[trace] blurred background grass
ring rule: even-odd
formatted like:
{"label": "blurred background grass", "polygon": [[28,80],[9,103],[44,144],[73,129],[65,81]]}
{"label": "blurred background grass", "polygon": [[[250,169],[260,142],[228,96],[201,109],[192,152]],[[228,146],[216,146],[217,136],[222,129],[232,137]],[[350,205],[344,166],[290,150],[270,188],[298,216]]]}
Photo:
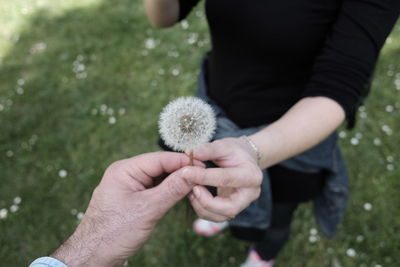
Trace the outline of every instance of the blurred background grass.
{"label": "blurred background grass", "polygon": [[[0,0],[0,108],[0,266],[26,266],[37,257],[51,253],[73,230],[83,213],[93,190],[106,167],[115,160],[158,149],[156,144],[158,114],[165,104],[178,96],[194,94],[199,61],[203,53],[209,49],[210,43],[202,7],[197,8],[188,19],[170,29],[156,31],[149,26],[140,1],[121,0],[109,1],[96,0],[66,1],[38,0]],[[352,195],[343,224],[335,240],[327,240],[317,233],[310,204],[303,205],[296,214],[291,240],[279,259],[277,266],[400,266],[400,213],[399,209],[400,197],[400,152],[400,24],[387,41],[378,64],[371,94],[359,113],[357,128],[351,131],[340,130],[341,143],[349,168]],[[151,239],[138,254],[127,262],[127,266],[238,266],[246,256],[246,243],[235,240],[227,232],[211,239],[197,236],[184,230],[183,204],[180,204],[162,221]]]}

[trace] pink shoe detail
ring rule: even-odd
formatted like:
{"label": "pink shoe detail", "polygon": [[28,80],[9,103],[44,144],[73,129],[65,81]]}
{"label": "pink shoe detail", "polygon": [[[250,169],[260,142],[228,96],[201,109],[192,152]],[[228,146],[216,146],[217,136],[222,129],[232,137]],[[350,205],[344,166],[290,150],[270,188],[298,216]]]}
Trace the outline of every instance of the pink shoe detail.
{"label": "pink shoe detail", "polygon": [[251,248],[249,252],[248,256],[246,260],[241,266],[242,267],[273,267],[273,266],[275,262],[274,260],[266,261],[262,260],[262,259],[258,253],[252,248]]}
{"label": "pink shoe detail", "polygon": [[198,219],[194,222],[193,227],[195,232],[201,235],[206,236],[212,236],[222,231],[228,227],[228,222],[224,222],[218,223],[205,220],[201,219]]}

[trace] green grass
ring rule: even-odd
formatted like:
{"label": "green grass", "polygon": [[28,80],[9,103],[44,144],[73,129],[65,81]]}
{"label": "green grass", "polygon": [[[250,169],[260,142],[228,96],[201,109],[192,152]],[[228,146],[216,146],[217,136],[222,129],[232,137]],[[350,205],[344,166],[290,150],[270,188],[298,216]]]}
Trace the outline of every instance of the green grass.
{"label": "green grass", "polygon": [[[8,217],[0,220],[0,266],[24,266],[37,257],[50,253],[71,233],[78,222],[77,213],[84,211],[92,192],[107,165],[118,159],[157,149],[157,121],[160,110],[170,100],[181,95],[193,94],[200,57],[210,46],[207,28],[201,8],[188,19],[189,27],[176,26],[166,30],[154,30],[148,24],[140,1],[119,0],[115,1],[87,0],[78,1],[24,0],[0,0],[0,127],[0,209],[8,209]],[[311,205],[303,205],[296,214],[291,240],[280,256],[278,266],[330,266],[334,260],[345,266],[399,266],[400,233],[399,191],[400,161],[400,26],[396,27],[385,47],[377,68],[372,90],[358,124],[356,128],[340,141],[349,166],[352,194],[342,227],[335,240],[327,240],[321,236],[316,243],[309,243],[310,229],[315,227]],[[227,232],[213,239],[199,237],[184,231],[183,205],[180,204],[162,221],[151,239],[135,257],[129,260],[128,266],[238,266],[246,256],[246,244],[232,238]],[[16,212],[11,212],[10,208],[18,195],[22,200]],[[356,257],[350,257],[345,253],[350,247],[356,251]],[[60,179],[59,170],[67,170],[67,177]],[[372,203],[372,210],[365,211],[364,203]],[[356,145],[350,144],[353,137],[360,142]],[[153,49],[146,49],[146,39],[148,45],[155,44]],[[115,118],[116,124],[108,123],[111,117]]]}

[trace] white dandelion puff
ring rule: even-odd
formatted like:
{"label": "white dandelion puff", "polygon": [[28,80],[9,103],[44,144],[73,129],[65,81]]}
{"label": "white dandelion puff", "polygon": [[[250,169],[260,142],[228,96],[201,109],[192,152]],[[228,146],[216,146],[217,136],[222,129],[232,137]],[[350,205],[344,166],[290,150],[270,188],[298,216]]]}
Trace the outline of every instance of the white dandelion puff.
{"label": "white dandelion puff", "polygon": [[160,114],[159,125],[159,131],[162,138],[166,144],[174,150],[183,152],[192,151],[197,147],[209,141],[212,137],[214,133],[216,125],[215,116],[212,107],[199,98],[193,97],[180,97],[167,105]]}

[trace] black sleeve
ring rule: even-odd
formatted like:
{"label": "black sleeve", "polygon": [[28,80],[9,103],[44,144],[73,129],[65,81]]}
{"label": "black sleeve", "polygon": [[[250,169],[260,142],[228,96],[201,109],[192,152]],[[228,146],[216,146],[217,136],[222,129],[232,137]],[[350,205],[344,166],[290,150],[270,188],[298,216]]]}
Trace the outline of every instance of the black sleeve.
{"label": "black sleeve", "polygon": [[192,9],[197,5],[200,0],[179,0],[179,21],[180,21],[186,18]]}
{"label": "black sleeve", "polygon": [[328,35],[319,55],[316,57],[311,77],[308,85],[302,97],[313,96],[324,96],[332,98],[340,104],[345,111],[349,126],[353,127],[356,111],[362,100],[362,96],[368,91],[370,84],[370,80],[380,51],[386,39],[396,22],[399,15],[400,5],[400,0],[344,0],[337,19],[334,24],[331,31]]}

